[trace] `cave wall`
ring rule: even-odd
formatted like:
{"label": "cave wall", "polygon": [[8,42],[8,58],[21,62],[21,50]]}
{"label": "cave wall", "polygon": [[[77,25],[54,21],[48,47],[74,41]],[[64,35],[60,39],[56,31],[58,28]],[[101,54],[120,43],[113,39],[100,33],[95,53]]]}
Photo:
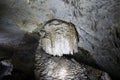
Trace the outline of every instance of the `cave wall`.
{"label": "cave wall", "polygon": [[[120,1],[118,0],[3,0],[5,1],[0,1],[0,23],[5,23],[3,22],[7,21],[7,24],[2,24],[0,32],[0,44],[4,43],[2,41],[6,40],[8,42],[4,44],[7,44],[15,41],[19,41],[18,42],[23,38],[24,32],[31,32],[38,27],[41,27],[42,24],[47,21],[51,19],[60,19],[74,24],[79,34],[78,33],[79,39],[79,47],[89,52],[88,54],[91,55],[97,65],[102,69],[110,73],[115,75],[120,76],[120,53],[119,55],[120,47],[120,10],[119,12],[120,6]],[[19,29],[17,31],[18,35],[15,35],[11,39],[9,38],[9,42],[7,38],[11,36],[8,35],[13,35],[15,31],[14,28]],[[2,30],[3,32],[4,30],[7,35],[3,37],[2,34]],[[13,28],[8,30],[7,26]],[[19,35],[22,35],[18,37],[17,36]],[[13,43],[13,44],[17,45],[14,43]],[[23,32],[20,31],[22,30]]]}

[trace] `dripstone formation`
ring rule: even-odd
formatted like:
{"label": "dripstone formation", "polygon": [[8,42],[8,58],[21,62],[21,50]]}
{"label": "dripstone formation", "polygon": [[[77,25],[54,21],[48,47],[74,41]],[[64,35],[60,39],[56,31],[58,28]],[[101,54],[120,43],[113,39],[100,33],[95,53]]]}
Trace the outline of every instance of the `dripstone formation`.
{"label": "dripstone formation", "polygon": [[73,59],[72,58],[68,59],[69,58],[64,57],[64,54],[68,54],[67,55],[75,53],[77,54],[78,51],[76,50],[78,49],[77,44],[78,40],[77,35],[77,30],[76,32],[75,27],[72,23],[66,22],[58,19],[54,19],[49,21],[48,21],[44,24],[42,28],[38,29],[37,28],[37,32],[39,32],[40,36],[39,45],[36,51],[35,56],[35,72],[36,80],[110,80],[110,79],[107,73],[97,70],[91,67],[85,65],[81,63],[82,64],[80,64]]}

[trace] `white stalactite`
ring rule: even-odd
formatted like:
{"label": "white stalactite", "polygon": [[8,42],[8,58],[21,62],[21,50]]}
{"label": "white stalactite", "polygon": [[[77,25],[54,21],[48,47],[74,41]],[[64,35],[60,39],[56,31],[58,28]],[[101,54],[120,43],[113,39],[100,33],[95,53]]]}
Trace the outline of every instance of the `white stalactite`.
{"label": "white stalactite", "polygon": [[77,33],[73,24],[60,20],[55,19],[55,20],[48,21],[42,28],[40,31],[41,38],[40,41],[40,45],[43,49],[44,51],[45,49],[46,53],[51,54],[55,56],[58,55],[58,56],[62,56],[64,54],[70,54],[77,53],[78,49],[77,48],[78,40]]}

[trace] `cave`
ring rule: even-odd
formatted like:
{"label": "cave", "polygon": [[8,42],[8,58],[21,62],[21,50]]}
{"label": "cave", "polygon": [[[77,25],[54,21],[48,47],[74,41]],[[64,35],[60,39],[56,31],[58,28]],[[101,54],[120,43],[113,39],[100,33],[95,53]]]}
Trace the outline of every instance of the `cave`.
{"label": "cave", "polygon": [[0,80],[119,80],[120,78],[120,20],[120,0],[4,0],[0,2]]}

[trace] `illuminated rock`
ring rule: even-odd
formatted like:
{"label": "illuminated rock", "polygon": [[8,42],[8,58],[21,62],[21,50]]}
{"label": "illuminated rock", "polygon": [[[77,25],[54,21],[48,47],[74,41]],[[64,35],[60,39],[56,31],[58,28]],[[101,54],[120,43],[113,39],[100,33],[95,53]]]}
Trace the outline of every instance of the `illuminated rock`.
{"label": "illuminated rock", "polygon": [[77,46],[78,42],[78,39],[77,32],[74,25],[71,23],[66,22],[61,20],[55,19],[48,21],[40,30],[40,34],[41,38],[40,41],[40,45],[43,49],[44,51],[45,49],[46,53],[51,54],[55,56],[55,55],[62,56],[64,54],[70,54],[77,53],[78,51],[78,44]]}

